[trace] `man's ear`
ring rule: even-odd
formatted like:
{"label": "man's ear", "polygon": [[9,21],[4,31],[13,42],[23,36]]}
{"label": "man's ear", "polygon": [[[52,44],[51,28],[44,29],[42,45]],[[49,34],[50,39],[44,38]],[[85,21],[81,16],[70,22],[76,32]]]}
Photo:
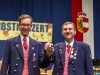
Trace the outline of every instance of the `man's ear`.
{"label": "man's ear", "polygon": [[31,26],[32,28],[32,25]]}
{"label": "man's ear", "polygon": [[74,34],[76,35],[76,29]]}
{"label": "man's ear", "polygon": [[75,34],[76,36],[76,32],[75,30]]}
{"label": "man's ear", "polygon": [[33,26],[31,24],[31,30]]}
{"label": "man's ear", "polygon": [[32,24],[30,27],[31,27],[30,30],[31,32],[32,28]]}
{"label": "man's ear", "polygon": [[20,24],[18,24],[18,28],[20,28]]}

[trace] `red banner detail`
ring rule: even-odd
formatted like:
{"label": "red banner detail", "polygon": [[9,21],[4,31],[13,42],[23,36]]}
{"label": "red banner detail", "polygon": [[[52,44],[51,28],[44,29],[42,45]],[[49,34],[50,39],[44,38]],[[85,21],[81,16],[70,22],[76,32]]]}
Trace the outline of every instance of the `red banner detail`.
{"label": "red banner detail", "polygon": [[83,27],[84,33],[88,31],[89,28]]}
{"label": "red banner detail", "polygon": [[72,21],[76,26],[76,31],[75,40],[79,41],[83,41],[83,33],[80,33],[77,29],[77,21],[78,13],[81,12],[82,12],[82,0],[71,0],[72,12]]}
{"label": "red banner detail", "polygon": [[88,18],[83,18],[83,22],[88,22]]}

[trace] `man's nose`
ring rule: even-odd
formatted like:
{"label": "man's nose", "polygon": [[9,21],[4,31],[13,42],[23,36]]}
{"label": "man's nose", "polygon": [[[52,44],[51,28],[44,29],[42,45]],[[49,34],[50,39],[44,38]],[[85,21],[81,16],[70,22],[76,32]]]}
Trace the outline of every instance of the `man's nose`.
{"label": "man's nose", "polygon": [[27,24],[26,26],[25,24],[24,28],[28,28]]}

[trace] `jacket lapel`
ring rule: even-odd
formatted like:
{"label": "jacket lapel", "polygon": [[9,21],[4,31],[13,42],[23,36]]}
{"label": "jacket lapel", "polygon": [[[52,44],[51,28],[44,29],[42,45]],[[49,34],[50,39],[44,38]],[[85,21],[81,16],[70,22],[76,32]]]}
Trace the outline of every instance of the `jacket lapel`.
{"label": "jacket lapel", "polygon": [[61,42],[63,43],[60,43],[59,48],[59,54],[62,65],[63,66],[64,66],[65,56],[66,43],[65,42]]}
{"label": "jacket lapel", "polygon": [[[74,41],[73,47],[72,47],[71,51],[73,51],[73,53],[70,53],[68,62],[70,62],[75,59],[76,59],[76,58],[78,51],[78,42]],[[75,56],[75,54],[76,54],[76,55]]]}
{"label": "jacket lapel", "polygon": [[21,41],[20,34],[19,36],[15,38],[14,45],[18,51],[22,58],[23,59],[24,59],[22,46]]}
{"label": "jacket lapel", "polygon": [[28,57],[29,59],[36,47],[35,42],[34,44],[33,38],[32,40],[29,36],[29,52]]}

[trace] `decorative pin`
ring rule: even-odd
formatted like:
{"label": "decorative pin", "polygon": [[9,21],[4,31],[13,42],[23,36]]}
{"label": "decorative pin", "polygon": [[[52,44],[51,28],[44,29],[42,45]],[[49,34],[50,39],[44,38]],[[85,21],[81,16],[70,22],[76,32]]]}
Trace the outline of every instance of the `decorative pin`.
{"label": "decorative pin", "polygon": [[73,57],[73,59],[76,59],[76,57]]}
{"label": "decorative pin", "polygon": [[33,55],[35,58],[35,53]]}
{"label": "decorative pin", "polygon": [[71,51],[71,54],[73,54],[73,51]]}
{"label": "decorative pin", "polygon": [[34,47],[32,47],[32,50],[34,50]]}
{"label": "decorative pin", "polygon": [[70,49],[73,51],[74,49],[75,48]]}
{"label": "decorative pin", "polygon": [[75,51],[76,53],[78,52],[76,51]]}
{"label": "decorative pin", "polygon": [[16,47],[19,47],[18,43],[17,45],[16,43]]}
{"label": "decorative pin", "polygon": [[74,53],[74,56],[78,55],[76,54],[78,53]]}
{"label": "decorative pin", "polygon": [[73,58],[73,55],[70,55],[70,58]]}
{"label": "decorative pin", "polygon": [[36,57],[33,57],[34,62],[36,59]]}
{"label": "decorative pin", "polygon": [[62,52],[61,53],[62,55]]}
{"label": "decorative pin", "polygon": [[36,58],[35,56],[37,55],[34,53],[33,54],[33,59],[35,62]]}
{"label": "decorative pin", "polygon": [[61,48],[60,51],[62,50]]}

